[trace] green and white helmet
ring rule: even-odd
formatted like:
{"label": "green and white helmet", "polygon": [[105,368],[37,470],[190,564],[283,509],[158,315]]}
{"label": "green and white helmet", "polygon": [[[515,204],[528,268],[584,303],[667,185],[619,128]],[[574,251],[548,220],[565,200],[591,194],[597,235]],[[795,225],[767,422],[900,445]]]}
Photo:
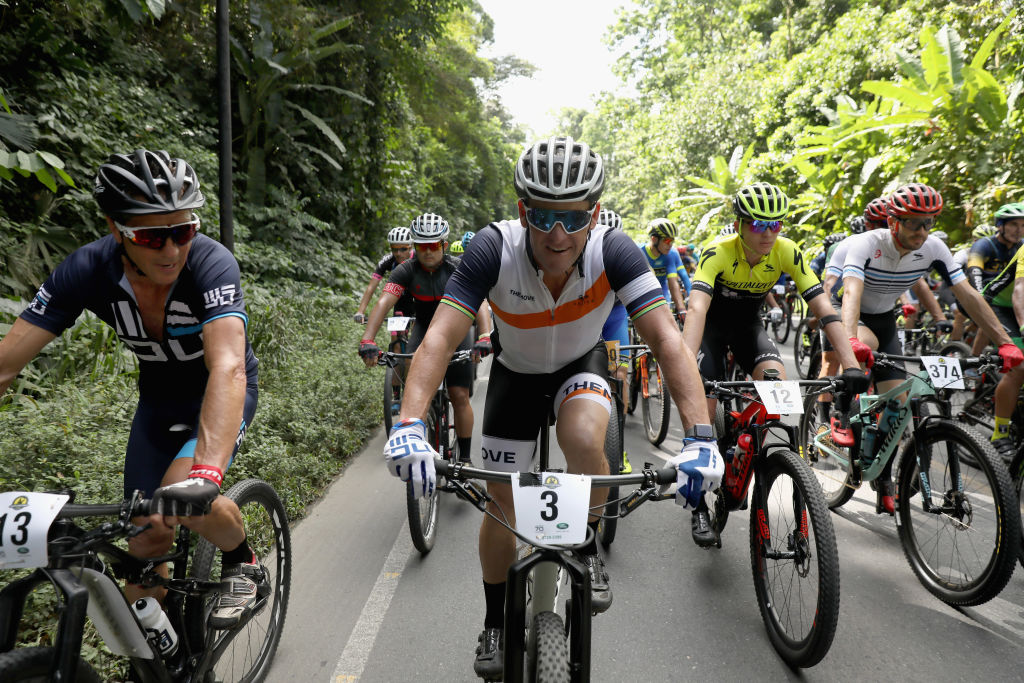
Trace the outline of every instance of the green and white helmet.
{"label": "green and white helmet", "polygon": [[1001,227],[1007,220],[1011,220],[1019,218],[1024,218],[1024,202],[1016,202],[1001,206],[994,214],[994,222],[997,227]]}
{"label": "green and white helmet", "polygon": [[789,200],[786,194],[778,187],[769,183],[757,182],[739,190],[734,197],[733,206],[736,216],[741,219],[754,220],[782,220],[788,215],[789,207]]}

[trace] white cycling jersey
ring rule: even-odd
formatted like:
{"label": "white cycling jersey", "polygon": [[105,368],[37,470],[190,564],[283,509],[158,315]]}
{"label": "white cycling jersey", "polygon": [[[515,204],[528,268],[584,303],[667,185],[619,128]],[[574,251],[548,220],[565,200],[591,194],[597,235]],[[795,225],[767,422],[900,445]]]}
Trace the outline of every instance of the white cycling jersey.
{"label": "white cycling jersey", "polygon": [[633,320],[658,306],[666,304],[661,287],[641,253],[623,232],[602,226],[593,229],[580,262],[574,270],[556,302],[527,250],[526,229],[517,220],[492,223],[474,236],[472,248],[449,279],[442,302],[474,318],[481,301],[487,298],[494,318],[496,359],[511,371],[529,374],[552,373],[587,354],[600,339],[603,326],[617,296]]}
{"label": "white cycling jersey", "polygon": [[840,246],[849,243],[843,266],[842,278],[853,277],[864,281],[864,292],[861,298],[861,313],[878,314],[891,311],[900,295],[911,287],[918,279],[934,269],[951,286],[967,279],[962,269],[954,262],[952,254],[942,241],[929,234],[921,248],[901,256],[889,230],[875,230],[847,238]]}

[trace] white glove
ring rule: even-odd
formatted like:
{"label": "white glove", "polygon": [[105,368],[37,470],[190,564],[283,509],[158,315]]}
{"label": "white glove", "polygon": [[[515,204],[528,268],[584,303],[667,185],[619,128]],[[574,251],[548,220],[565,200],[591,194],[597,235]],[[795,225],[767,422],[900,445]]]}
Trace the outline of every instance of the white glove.
{"label": "white glove", "polygon": [[414,493],[420,497],[433,495],[436,480],[434,462],[437,454],[426,440],[426,427],[423,420],[402,420],[392,428],[384,450],[384,455],[388,472],[404,481],[412,481]]}
{"label": "white glove", "polygon": [[676,504],[686,507],[696,508],[706,492],[715,490],[720,486],[724,472],[724,461],[718,450],[717,441],[701,440],[684,441],[682,452],[669,461],[677,470]]}
{"label": "white glove", "polygon": [[783,319],[783,312],[780,307],[770,308],[769,315],[769,319],[772,324],[778,324],[782,323]]}

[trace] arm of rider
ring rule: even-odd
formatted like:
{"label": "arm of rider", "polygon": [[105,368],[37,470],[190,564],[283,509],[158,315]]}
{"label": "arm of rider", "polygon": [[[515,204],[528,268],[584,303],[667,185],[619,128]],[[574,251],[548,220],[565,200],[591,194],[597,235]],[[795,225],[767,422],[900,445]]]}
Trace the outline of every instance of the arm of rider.
{"label": "arm of rider", "polygon": [[379,351],[375,342],[376,335],[388,311],[392,309],[400,297],[386,290],[385,290],[379,298],[370,315],[360,342],[359,354],[363,359],[367,369],[376,366],[379,355]]}
{"label": "arm of rider", "polygon": [[[843,369],[854,368],[859,368],[859,364],[855,356],[848,338],[844,331],[843,325],[838,319],[834,319],[823,327],[828,338],[839,357],[840,362]],[[819,294],[806,303],[818,321],[828,316],[836,316],[826,296]]]}
{"label": "arm of rider", "polygon": [[358,305],[357,312],[353,318],[356,323],[365,324],[366,320],[365,311],[373,294],[379,285],[382,279],[375,277],[371,277],[370,281],[367,286]]}
{"label": "arm of rider", "polygon": [[834,275],[835,274],[826,273],[823,282],[824,292],[827,297],[831,297],[833,289],[838,281],[838,276]]}
{"label": "arm of rider", "polygon": [[685,324],[682,332],[684,344],[695,358],[699,351],[705,326],[707,312],[711,302],[711,297],[706,292],[694,289],[691,293],[688,304]]}
{"label": "arm of rider", "polygon": [[1019,364],[1024,360],[1024,356],[1012,341],[990,307],[979,292],[966,279],[952,286],[953,293],[970,318],[976,322],[998,348],[998,352],[1003,361],[1002,371],[1005,372]]}
{"label": "arm of rider", "polygon": [[[680,333],[666,306],[660,306],[635,319],[634,326],[649,346],[664,372],[672,398],[676,403],[685,430],[696,424],[710,424],[702,381],[693,352],[687,343],[680,344]],[[691,312],[694,299],[703,293],[694,291],[691,296]],[[685,329],[689,329],[692,320],[688,317]]]}
{"label": "arm of rider", "polygon": [[916,296],[920,305],[929,312],[936,323],[946,320],[945,316],[939,303],[926,280],[922,277],[917,280],[911,288]]}
{"label": "arm of rider", "polygon": [[860,307],[864,286],[864,281],[855,277],[845,277],[843,281],[844,292],[841,315],[843,330],[846,334],[850,346],[858,361],[863,362],[870,368],[874,362],[873,353],[870,347],[860,341],[857,335],[857,330],[860,313]]}
{"label": "arm of rider", "polygon": [[492,349],[490,337],[492,329],[492,321],[490,308],[486,300],[481,303],[475,319],[477,328],[478,336],[473,345],[473,355],[475,362],[491,353]]}
{"label": "arm of rider", "polygon": [[224,470],[228,467],[241,426],[246,394],[245,341],[245,322],[239,317],[231,315],[218,318],[206,323],[203,328],[204,360],[209,373],[200,411],[198,434],[193,463],[186,480],[159,488],[153,495],[153,508],[156,514],[163,514],[163,524],[170,527],[181,522],[177,519],[206,509],[220,493]]}
{"label": "arm of rider", "polygon": [[[666,306],[659,306],[633,321],[638,331],[649,345],[663,370],[672,397],[676,403],[684,429],[688,430],[697,425],[710,425],[703,386],[694,355],[687,345],[679,343],[679,332]],[[724,472],[724,462],[713,435],[698,436],[698,438],[685,438],[681,452],[668,461],[677,471],[676,503],[684,507],[697,507],[704,492],[718,489]],[[708,299],[707,295],[697,291],[691,291],[691,305],[696,297],[702,295]]]}
{"label": "arm of rider", "polygon": [[0,397],[2,397],[21,371],[56,335],[21,318],[17,318],[7,334],[0,342]]}
{"label": "arm of rider", "polygon": [[430,325],[414,356],[406,381],[399,419],[391,430],[384,451],[386,467],[392,475],[413,483],[413,490],[420,496],[431,495],[435,484],[434,458],[436,454],[426,441],[424,420],[431,400],[447,369],[450,358],[472,324],[472,318],[449,306],[440,305],[434,315]]}
{"label": "arm of rider", "polygon": [[675,305],[675,310],[677,314],[686,311],[686,304],[683,296],[682,289],[678,276],[674,277],[668,277],[667,281],[670,294]]}

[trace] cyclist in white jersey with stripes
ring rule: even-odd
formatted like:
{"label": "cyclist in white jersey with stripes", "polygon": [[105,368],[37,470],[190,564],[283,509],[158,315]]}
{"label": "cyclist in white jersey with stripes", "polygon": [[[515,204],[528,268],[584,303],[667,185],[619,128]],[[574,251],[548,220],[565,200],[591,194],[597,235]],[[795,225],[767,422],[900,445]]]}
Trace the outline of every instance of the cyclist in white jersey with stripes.
{"label": "cyclist in white jersey with stripes", "polygon": [[[1005,332],[991,309],[955,263],[947,245],[928,233],[943,207],[943,201],[939,193],[929,186],[916,183],[900,187],[888,199],[888,231],[874,230],[851,238],[843,269],[842,320],[858,358],[870,368],[873,363],[872,349],[892,354],[901,354],[893,308],[900,295],[933,269],[948,283],[961,305],[996,342],[1005,372],[1020,363],[1024,357]],[[878,507],[891,515],[894,511],[890,471],[885,471],[878,481]],[[903,372],[880,368],[874,375],[878,393],[890,390],[905,378]]]}
{"label": "cyclist in white jersey with stripes", "polygon": [[[519,218],[491,224],[478,232],[447,286],[444,297],[412,363],[400,417],[384,450],[388,470],[424,493],[434,486],[434,454],[424,438],[423,417],[456,343],[463,338],[478,307],[487,299],[493,311],[495,360],[491,367],[483,423],[483,459],[488,469],[528,472],[535,449],[535,438],[552,413],[556,418],[555,435],[571,473],[608,474],[603,441],[611,410],[606,351],[599,336],[617,297],[660,361],[686,431],[682,452],[669,461],[678,469],[676,501],[685,507],[695,507],[705,491],[717,488],[725,468],[711,427],[695,357],[684,345],[658,283],[640,252],[623,232],[596,225],[604,181],[603,161],[586,145],[567,137],[544,140],[522,152],[514,172]],[[502,671],[505,577],[515,557],[514,535],[489,517],[483,519],[479,540],[486,612],[474,667],[478,676],[496,680]],[[612,601],[607,574],[593,540],[578,553],[590,573],[594,611],[605,611]],[[510,485],[488,483],[490,495],[507,516],[515,516]],[[593,489],[590,506],[603,505],[608,489]],[[589,524],[596,531],[596,517]]]}

